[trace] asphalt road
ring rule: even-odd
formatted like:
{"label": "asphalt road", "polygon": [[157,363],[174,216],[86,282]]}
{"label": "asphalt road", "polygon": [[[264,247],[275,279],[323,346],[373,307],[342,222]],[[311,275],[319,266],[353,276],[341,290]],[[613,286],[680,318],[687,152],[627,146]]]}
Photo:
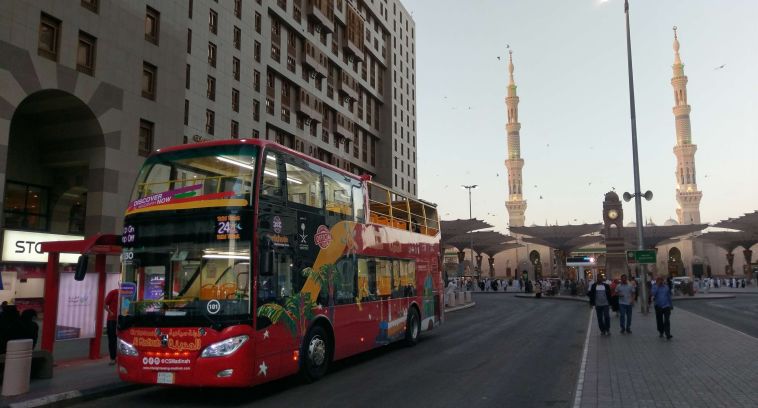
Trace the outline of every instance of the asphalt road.
{"label": "asphalt road", "polygon": [[544,299],[521,299],[504,294],[475,296],[475,307],[448,314],[446,323],[438,330],[423,334],[419,345],[411,348],[394,345],[337,363],[325,378],[313,384],[304,384],[294,377],[249,389],[189,389],[152,387],[130,393],[88,402],[80,406],[102,407],[171,406],[278,407],[302,406],[317,407],[505,407],[572,407],[590,309],[583,303]]}
{"label": "asphalt road", "polygon": [[697,314],[704,317],[752,336],[758,338],[758,298],[758,294],[738,294],[735,298],[727,299],[701,300],[691,300],[679,302],[675,302],[675,306]]}

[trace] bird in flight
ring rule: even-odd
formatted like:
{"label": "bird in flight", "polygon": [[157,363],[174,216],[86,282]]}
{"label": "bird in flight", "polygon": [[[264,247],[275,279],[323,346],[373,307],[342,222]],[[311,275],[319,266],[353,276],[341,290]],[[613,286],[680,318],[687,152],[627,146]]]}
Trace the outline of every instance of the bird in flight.
{"label": "bird in flight", "polygon": [[713,69],[716,70],[717,70],[725,68],[726,64],[723,64],[719,66],[715,68]]}

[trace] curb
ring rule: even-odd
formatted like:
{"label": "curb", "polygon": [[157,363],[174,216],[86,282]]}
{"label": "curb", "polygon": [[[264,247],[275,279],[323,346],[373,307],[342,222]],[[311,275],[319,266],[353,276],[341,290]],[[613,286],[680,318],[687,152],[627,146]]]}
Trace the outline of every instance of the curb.
{"label": "curb", "polygon": [[451,308],[448,309],[448,308],[445,309],[445,313],[448,313],[457,311],[469,308],[476,306],[476,302],[471,302],[471,303],[460,306],[458,306]]}
{"label": "curb", "polygon": [[29,400],[21,401],[0,405],[3,408],[59,407],[69,406],[74,404],[107,396],[112,396],[129,392],[144,388],[144,385],[119,382],[119,383],[106,384],[82,390],[76,390],[34,398]]}
{"label": "curb", "polygon": [[724,294],[711,294],[699,297],[697,295],[693,296],[682,296],[672,297],[672,301],[695,300],[700,300],[723,299],[727,299],[736,298],[736,295]]}

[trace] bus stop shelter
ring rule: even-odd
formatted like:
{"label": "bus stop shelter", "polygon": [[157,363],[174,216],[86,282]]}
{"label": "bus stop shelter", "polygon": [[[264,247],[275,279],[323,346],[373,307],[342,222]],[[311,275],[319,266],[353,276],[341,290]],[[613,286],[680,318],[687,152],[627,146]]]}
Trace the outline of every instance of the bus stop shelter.
{"label": "bus stop shelter", "polygon": [[103,320],[106,279],[106,256],[113,255],[120,255],[122,249],[120,236],[111,234],[96,234],[83,240],[65,241],[53,241],[41,243],[41,251],[48,253],[48,260],[46,269],[44,294],[45,300],[41,345],[41,349],[47,351],[52,354],[55,340],[57,319],[60,277],[59,264],[60,253],[71,253],[83,255],[93,255],[95,259],[95,271],[98,275],[97,302],[96,307],[96,323],[95,337],[90,340],[89,359],[99,359],[102,336],[102,328],[101,324]]}

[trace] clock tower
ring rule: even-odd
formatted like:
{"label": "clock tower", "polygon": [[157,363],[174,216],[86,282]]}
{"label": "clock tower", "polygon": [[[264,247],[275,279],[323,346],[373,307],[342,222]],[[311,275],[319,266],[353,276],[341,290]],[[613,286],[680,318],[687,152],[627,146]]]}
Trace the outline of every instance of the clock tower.
{"label": "clock tower", "polygon": [[627,271],[625,238],[623,232],[623,210],[622,205],[617,194],[611,191],[605,194],[605,198],[603,204],[603,215],[606,255],[605,276],[609,279],[618,278]]}

